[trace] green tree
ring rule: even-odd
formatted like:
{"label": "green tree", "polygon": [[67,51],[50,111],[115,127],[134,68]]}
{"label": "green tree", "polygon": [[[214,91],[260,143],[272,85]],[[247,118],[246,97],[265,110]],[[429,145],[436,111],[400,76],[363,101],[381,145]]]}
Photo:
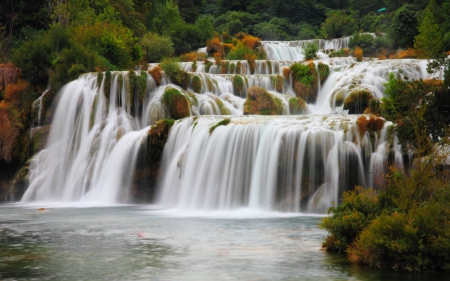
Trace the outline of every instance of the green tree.
{"label": "green tree", "polygon": [[202,7],[205,3],[205,0],[179,0],[178,2],[178,6],[180,13],[181,17],[188,23],[194,23],[198,18],[200,11]]}
{"label": "green tree", "polygon": [[356,31],[357,31],[357,23],[355,19],[351,15],[347,15],[342,12],[334,12],[329,14],[325,21],[321,26],[321,33],[324,38],[339,38],[343,36],[350,35]]}
{"label": "green tree", "polygon": [[443,37],[441,32],[439,26],[436,21],[432,10],[433,10],[435,4],[434,0],[431,0],[430,3],[424,11],[421,17],[419,28],[419,34],[415,38],[414,42],[414,46],[420,53],[422,57],[427,58],[433,58],[437,56],[443,49]]}
{"label": "green tree", "polygon": [[409,4],[405,4],[396,11],[392,19],[390,27],[388,31],[396,45],[395,47],[405,48],[406,47],[412,47],[413,45],[414,38],[417,34],[418,12],[417,6]]}
{"label": "green tree", "polygon": [[172,56],[174,52],[174,48],[171,39],[167,36],[161,36],[155,33],[148,32],[140,39],[139,44],[144,52],[145,58],[147,62],[160,62],[163,58]]}

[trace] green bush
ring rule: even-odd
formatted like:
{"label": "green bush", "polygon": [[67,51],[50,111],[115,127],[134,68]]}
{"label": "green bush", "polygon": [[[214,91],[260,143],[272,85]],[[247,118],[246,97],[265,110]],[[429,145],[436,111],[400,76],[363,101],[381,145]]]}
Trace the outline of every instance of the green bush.
{"label": "green bush", "polygon": [[243,60],[248,58],[246,57],[253,57],[251,56],[258,57],[259,57],[259,54],[253,50],[247,47],[241,42],[239,41],[233,50],[231,50],[227,56],[227,59],[230,60]]}
{"label": "green bush", "polygon": [[190,80],[190,78],[189,73],[183,70],[178,63],[177,59],[176,58],[174,59],[166,59],[161,63],[161,67],[164,71],[167,78],[168,76],[172,81],[175,84],[185,89],[189,86]]}
{"label": "green bush", "polygon": [[307,60],[313,59],[317,58],[317,53],[319,49],[318,43],[316,42],[308,42],[304,48],[303,52],[304,54],[304,59]]}
{"label": "green bush", "polygon": [[349,48],[354,49],[358,47],[362,48],[366,54],[370,55],[375,53],[376,51],[377,53],[376,45],[376,41],[374,37],[370,34],[366,33],[357,33],[351,37],[349,41]]}

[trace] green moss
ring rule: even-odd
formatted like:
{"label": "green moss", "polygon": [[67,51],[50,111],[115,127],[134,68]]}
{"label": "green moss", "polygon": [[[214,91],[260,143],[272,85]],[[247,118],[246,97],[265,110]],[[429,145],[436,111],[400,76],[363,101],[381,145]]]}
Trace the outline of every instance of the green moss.
{"label": "green moss", "polygon": [[197,61],[194,60],[192,63],[192,67],[191,70],[192,72],[196,72],[197,68]]}
{"label": "green moss", "polygon": [[99,71],[97,74],[97,87],[99,88],[101,85],[103,78],[104,77],[103,72]]}
{"label": "green moss", "polygon": [[176,89],[172,88],[167,88],[163,96],[163,100],[165,105],[168,107],[170,115],[176,120],[190,116],[189,103],[186,97],[186,96],[181,93]]}
{"label": "green moss", "polygon": [[201,80],[199,76],[195,75],[194,77],[193,75],[192,81],[192,85],[194,92],[199,93],[201,93],[202,88],[202,84]]}
{"label": "green moss", "polygon": [[321,62],[319,62],[318,65],[318,70],[320,77],[320,81],[323,82],[327,79],[330,73],[330,69],[328,65]]}
{"label": "green moss", "polygon": [[211,135],[211,133],[218,127],[221,126],[225,126],[230,123],[231,120],[229,118],[225,118],[227,119],[224,119],[220,121],[211,127],[209,131]]}
{"label": "green moss", "polygon": [[311,74],[310,67],[301,63],[294,63],[290,68],[292,72],[295,81],[301,82],[303,85],[311,87],[311,83],[312,84],[314,80],[314,76]]}
{"label": "green moss", "polygon": [[373,98],[374,100],[373,96],[370,91],[369,91],[365,89],[361,89],[357,90],[354,90],[350,92],[350,93],[347,97],[344,102],[344,108],[345,110],[349,110],[349,114],[362,114],[367,107],[368,107],[369,103]]}
{"label": "green moss", "polygon": [[267,60],[266,62],[268,69],[269,74],[272,74],[272,65],[271,61]]}
{"label": "green moss", "polygon": [[277,75],[273,81],[275,89],[277,90],[275,91],[282,93],[283,91],[284,80],[284,76],[282,75]]}
{"label": "green moss", "polygon": [[198,100],[195,94],[191,93],[192,92],[187,92],[187,94],[190,98],[190,99],[192,102],[194,106],[198,107]]}
{"label": "green moss", "polygon": [[134,97],[137,92],[137,76],[134,70],[130,70],[128,73],[128,82],[127,101],[127,106],[131,107],[132,102],[134,99]]}
{"label": "green moss", "polygon": [[160,65],[161,65],[161,67],[164,71],[167,77],[169,77],[173,83],[179,86],[184,89],[185,89],[189,86],[190,78],[189,73],[183,70],[175,59],[165,59]]}
{"label": "green moss", "polygon": [[247,99],[244,104],[244,115],[256,114],[259,115],[281,115],[283,112],[283,107],[282,102],[279,98],[275,97],[262,88],[254,86],[248,89]]}
{"label": "green moss", "polygon": [[234,75],[232,79],[232,82],[236,95],[238,95],[242,97],[244,93],[244,90],[245,86],[244,81],[240,75]]}
{"label": "green moss", "polygon": [[111,85],[112,75],[110,71],[106,71],[105,75],[104,90],[104,94],[106,98],[109,98],[110,94]]}
{"label": "green moss", "polygon": [[139,76],[137,76],[136,83],[137,94],[139,99],[139,104],[142,105],[143,103],[143,101],[147,91],[147,82],[148,76],[147,72],[143,71],[142,70]]}
{"label": "green moss", "polygon": [[239,60],[236,65],[236,74],[240,74],[242,72],[241,69],[241,63]]}
{"label": "green moss", "polygon": [[292,114],[301,114],[305,113],[307,108],[306,104],[304,100],[300,98],[292,98],[290,99],[289,100],[289,105],[291,113]]}
{"label": "green moss", "polygon": [[336,107],[337,107],[341,106],[344,102],[345,98],[344,92],[341,90],[337,90],[339,91],[334,92],[330,100],[330,106],[333,106],[333,100],[334,102]]}
{"label": "green moss", "polygon": [[230,73],[233,74],[234,74],[236,66],[235,63],[231,63],[230,66]]}
{"label": "green moss", "polygon": [[209,73],[210,68],[213,64],[211,61],[207,60],[205,62],[205,72],[208,73]]}

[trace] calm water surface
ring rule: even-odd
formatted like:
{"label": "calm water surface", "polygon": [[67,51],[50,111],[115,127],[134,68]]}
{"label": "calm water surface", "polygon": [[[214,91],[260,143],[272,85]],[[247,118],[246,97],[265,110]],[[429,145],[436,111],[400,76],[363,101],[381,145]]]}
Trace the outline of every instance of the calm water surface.
{"label": "calm water surface", "polygon": [[450,280],[450,275],[414,275],[402,273],[380,272],[348,264],[340,257],[328,254],[320,249],[326,232],[316,227],[322,217],[314,216],[294,216],[251,212],[246,210],[225,213],[189,214],[173,211],[161,211],[142,206],[89,207],[83,208],[47,206],[45,211],[37,211],[38,207],[14,204],[1,204],[0,209],[0,280],[281,280]]}

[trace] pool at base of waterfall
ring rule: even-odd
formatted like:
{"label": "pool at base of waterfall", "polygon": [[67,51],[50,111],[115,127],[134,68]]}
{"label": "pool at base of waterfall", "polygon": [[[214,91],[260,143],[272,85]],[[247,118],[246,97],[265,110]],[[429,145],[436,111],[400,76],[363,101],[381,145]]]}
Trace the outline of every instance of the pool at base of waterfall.
{"label": "pool at base of waterfall", "polygon": [[0,204],[0,280],[222,280],[448,280],[449,275],[416,275],[405,273],[377,271],[347,263],[344,258],[330,254],[320,248],[327,233],[317,227],[322,217],[298,214],[264,212],[250,209],[240,209],[233,211],[196,212],[188,213],[176,210],[162,210],[150,205],[129,205],[102,207],[51,205],[45,206],[17,204]]}

